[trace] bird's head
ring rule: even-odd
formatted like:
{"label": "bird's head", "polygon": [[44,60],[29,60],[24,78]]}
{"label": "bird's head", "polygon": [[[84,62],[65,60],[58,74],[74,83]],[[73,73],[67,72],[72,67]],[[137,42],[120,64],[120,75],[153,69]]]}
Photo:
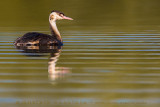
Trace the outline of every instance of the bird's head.
{"label": "bird's head", "polygon": [[65,19],[69,20],[73,20],[73,19],[64,15],[64,13],[57,11],[53,11],[50,13],[49,20],[53,21]]}

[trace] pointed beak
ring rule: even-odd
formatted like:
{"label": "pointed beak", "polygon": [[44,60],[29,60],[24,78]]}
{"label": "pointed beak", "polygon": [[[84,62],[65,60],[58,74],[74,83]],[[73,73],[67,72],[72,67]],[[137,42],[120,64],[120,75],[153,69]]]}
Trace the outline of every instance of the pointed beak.
{"label": "pointed beak", "polygon": [[63,19],[72,20],[74,20],[72,18],[65,16],[63,16]]}

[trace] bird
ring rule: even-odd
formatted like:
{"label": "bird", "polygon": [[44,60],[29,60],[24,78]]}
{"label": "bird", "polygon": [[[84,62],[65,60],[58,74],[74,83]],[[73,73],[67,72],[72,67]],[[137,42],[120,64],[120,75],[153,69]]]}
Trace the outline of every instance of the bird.
{"label": "bird", "polygon": [[57,27],[56,22],[58,20],[66,19],[69,20],[73,20],[73,19],[64,15],[65,14],[59,11],[54,10],[52,11],[51,12],[49,16],[49,23],[51,32],[50,36],[49,34],[45,34],[36,32],[29,32],[25,34],[21,37],[17,38],[14,42],[14,45],[17,46],[63,46],[63,41],[61,37],[60,33]]}

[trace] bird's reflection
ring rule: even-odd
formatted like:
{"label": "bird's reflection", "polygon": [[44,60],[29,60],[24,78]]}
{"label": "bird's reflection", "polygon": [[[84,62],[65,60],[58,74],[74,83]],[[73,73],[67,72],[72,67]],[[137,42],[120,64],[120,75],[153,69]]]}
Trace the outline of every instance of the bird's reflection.
{"label": "bird's reflection", "polygon": [[70,69],[66,67],[56,67],[56,62],[57,62],[61,52],[62,47],[60,46],[17,46],[16,48],[24,51],[21,52],[26,53],[27,56],[36,56],[38,57],[43,56],[47,53],[50,53],[50,56],[48,64],[48,74],[49,74],[48,76],[51,81],[54,82],[57,80],[59,80],[63,78],[64,78],[65,74],[66,74],[70,73]]}
{"label": "bird's reflection", "polygon": [[58,79],[62,79],[65,75],[65,74],[70,73],[70,69],[66,67],[56,67],[56,63],[60,55],[61,50],[57,50],[59,51],[55,53],[51,53],[51,55],[50,59],[48,63],[48,71],[50,80],[54,81],[54,80]]}

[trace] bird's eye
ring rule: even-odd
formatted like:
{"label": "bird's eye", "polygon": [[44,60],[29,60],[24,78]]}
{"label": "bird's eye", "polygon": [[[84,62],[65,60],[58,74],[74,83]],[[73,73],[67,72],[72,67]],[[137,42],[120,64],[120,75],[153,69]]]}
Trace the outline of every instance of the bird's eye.
{"label": "bird's eye", "polygon": [[60,14],[60,16],[65,16],[62,14]]}

